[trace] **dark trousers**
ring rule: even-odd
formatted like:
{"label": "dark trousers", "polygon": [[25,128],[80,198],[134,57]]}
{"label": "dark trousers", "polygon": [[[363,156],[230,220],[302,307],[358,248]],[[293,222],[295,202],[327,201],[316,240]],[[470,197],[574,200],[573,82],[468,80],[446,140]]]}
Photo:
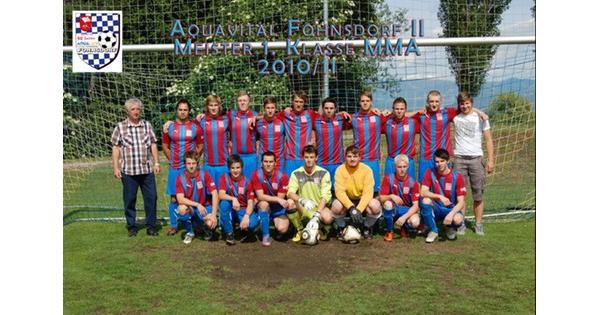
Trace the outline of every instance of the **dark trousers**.
{"label": "dark trousers", "polygon": [[136,203],[138,187],[142,188],[141,189],[144,202],[144,207],[146,218],[145,224],[147,228],[154,228],[156,224],[156,215],[157,197],[155,177],[153,173],[148,174],[138,175],[128,175],[122,174],[123,192],[123,196],[125,212],[125,216],[127,223],[127,230],[135,228],[136,211],[135,207]]}

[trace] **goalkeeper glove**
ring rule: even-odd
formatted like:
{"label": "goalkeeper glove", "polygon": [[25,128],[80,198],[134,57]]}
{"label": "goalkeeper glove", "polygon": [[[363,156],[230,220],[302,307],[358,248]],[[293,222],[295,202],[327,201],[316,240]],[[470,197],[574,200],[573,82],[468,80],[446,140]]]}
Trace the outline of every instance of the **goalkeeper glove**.
{"label": "goalkeeper glove", "polygon": [[361,227],[363,224],[363,218],[362,213],[355,208],[356,207],[351,207],[349,210],[352,223],[355,227]]}
{"label": "goalkeeper glove", "polygon": [[311,211],[312,210],[317,206],[315,202],[309,199],[301,198],[300,197],[299,202],[302,206],[303,207],[307,210]]}

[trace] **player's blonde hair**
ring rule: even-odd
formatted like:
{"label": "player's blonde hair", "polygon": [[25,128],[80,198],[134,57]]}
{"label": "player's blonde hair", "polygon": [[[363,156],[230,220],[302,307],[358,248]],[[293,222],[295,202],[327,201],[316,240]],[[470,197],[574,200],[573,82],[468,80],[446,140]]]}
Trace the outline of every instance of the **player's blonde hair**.
{"label": "player's blonde hair", "polygon": [[237,95],[236,99],[242,96],[248,96],[249,100],[251,100],[251,96],[250,95],[247,91],[243,90],[240,90]]}
{"label": "player's blonde hair", "polygon": [[208,113],[208,104],[212,102],[217,102],[219,105],[219,115],[221,114],[222,110],[222,102],[220,97],[216,95],[208,95],[205,101],[205,113],[209,114]]}
{"label": "player's blonde hair", "polygon": [[440,96],[440,101],[441,99],[441,93],[437,90],[432,90],[428,92],[427,97],[427,101],[428,101],[430,96]]}
{"label": "player's blonde hair", "polygon": [[400,162],[403,162],[407,164],[408,166],[409,162],[409,159],[407,155],[403,154],[398,154],[394,159],[394,163],[396,166],[399,165]]}

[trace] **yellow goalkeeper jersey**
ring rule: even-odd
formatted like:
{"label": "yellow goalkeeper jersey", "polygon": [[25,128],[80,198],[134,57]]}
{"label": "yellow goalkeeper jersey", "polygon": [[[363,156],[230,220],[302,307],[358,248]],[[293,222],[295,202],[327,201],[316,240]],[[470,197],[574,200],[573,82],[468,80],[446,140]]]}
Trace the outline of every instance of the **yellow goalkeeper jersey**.
{"label": "yellow goalkeeper jersey", "polygon": [[295,193],[302,198],[310,199],[318,205],[322,199],[325,199],[328,204],[332,198],[331,189],[331,180],[328,171],[316,165],[315,166],[311,174],[306,173],[304,166],[297,169],[292,172],[288,186],[288,197],[290,193]]}
{"label": "yellow goalkeeper jersey", "polygon": [[359,163],[357,167],[351,168],[344,163],[336,169],[335,176],[335,191],[336,197],[347,210],[355,204],[351,200],[360,200],[356,208],[361,212],[365,210],[369,202],[373,199],[374,189],[374,179],[372,170],[365,163]]}

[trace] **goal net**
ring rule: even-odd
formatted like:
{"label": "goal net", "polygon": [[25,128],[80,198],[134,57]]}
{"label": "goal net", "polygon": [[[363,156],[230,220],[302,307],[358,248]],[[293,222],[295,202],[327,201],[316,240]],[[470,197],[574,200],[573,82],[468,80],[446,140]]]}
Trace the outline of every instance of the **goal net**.
{"label": "goal net", "polygon": [[[340,109],[353,113],[358,111],[358,95],[364,88],[373,91],[375,108],[391,110],[393,98],[405,97],[410,111],[424,108],[428,90],[436,89],[442,93],[444,106],[454,107],[460,86],[476,95],[474,105],[490,114],[496,159],[495,172],[488,176],[485,196],[488,219],[522,219],[535,214],[535,43],[498,45],[468,44],[419,46],[419,55],[365,57],[361,54],[334,57],[337,72],[325,76],[320,68],[315,74],[283,73],[259,74],[261,53],[246,56],[216,55],[197,57],[175,56],[172,49],[129,50],[123,51],[123,73],[72,73],[72,53],[65,50],[63,57],[63,176],[64,223],[80,220],[118,219],[123,217],[122,184],[112,176],[110,135],[117,122],[125,118],[123,104],[128,98],[137,97],[144,102],[143,119],[151,122],[158,137],[162,135],[162,123],[173,118],[176,101],[183,97],[191,102],[193,115],[201,111],[207,94],[217,94],[222,98],[226,109],[234,108],[237,91],[246,89],[252,96],[252,109],[260,112],[264,96],[275,96],[280,108],[290,105],[293,90],[303,89],[310,95],[308,107],[316,109],[325,96],[335,97]],[[189,0],[144,2],[119,0],[110,2],[64,1],[63,47],[72,46],[72,10],[123,10],[124,45],[174,44],[170,33],[177,18],[185,25],[241,25],[249,23],[273,26],[278,35],[264,37],[250,34],[243,39],[224,36],[206,41],[282,42],[286,40],[285,30],[290,19],[298,19],[303,24],[322,25],[325,11],[331,25],[401,25],[403,37],[409,39],[416,23],[416,40],[457,36],[450,31],[459,28],[465,16],[483,16],[469,22],[471,33],[458,33],[458,37],[487,37],[533,35],[533,28],[515,28],[520,22],[533,20],[529,9],[512,12],[500,0],[492,10],[472,8],[465,4],[452,6],[446,1],[329,1],[324,5],[323,1],[241,0]],[[157,177],[159,217],[167,217],[166,175],[168,167],[161,152],[162,172]],[[286,56],[284,51],[277,51],[273,59],[281,59],[285,65],[304,59],[313,66],[323,61],[323,56]],[[299,34],[301,40],[324,40],[323,35],[306,36]],[[352,142],[352,133],[345,134],[346,143]],[[382,137],[382,153],[385,157],[385,137]],[[469,197],[467,215],[473,215]],[[349,36],[338,40],[364,39]],[[502,19],[515,23],[507,25],[501,24]],[[143,209],[140,195],[137,209]]]}

